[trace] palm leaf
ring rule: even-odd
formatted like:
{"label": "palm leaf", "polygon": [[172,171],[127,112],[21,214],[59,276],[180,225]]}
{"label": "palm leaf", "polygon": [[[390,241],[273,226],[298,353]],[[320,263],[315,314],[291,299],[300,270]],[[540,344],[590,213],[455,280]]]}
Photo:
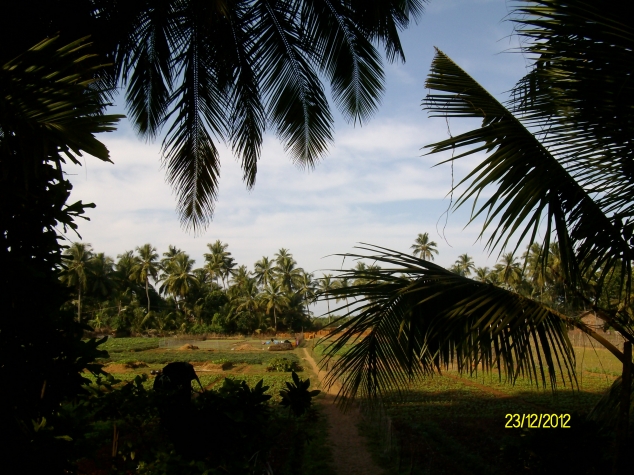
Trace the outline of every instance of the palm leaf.
{"label": "palm leaf", "polygon": [[229,142],[241,161],[246,187],[254,186],[265,126],[270,123],[295,162],[301,166],[311,167],[324,155],[333,139],[333,120],[320,75],[330,81],[334,101],[347,119],[361,123],[368,120],[377,108],[383,88],[384,75],[376,46],[385,46],[389,60],[405,59],[398,35],[422,10],[421,0],[373,0],[369,1],[309,0],[210,2],[200,0],[137,2],[115,2],[96,0],[86,9],[106,57],[115,64],[100,76],[113,83],[119,78],[127,88],[126,98],[131,118],[140,135],[153,139],[167,123],[170,127],[163,142],[164,161],[168,180],[176,192],[180,217],[184,226],[198,231],[211,221],[217,193],[219,165],[215,141]]}
{"label": "palm leaf", "polygon": [[178,211],[183,225],[197,232],[206,226],[216,199],[220,166],[218,151],[212,137],[212,132],[218,139],[227,135],[227,89],[226,76],[219,74],[220,54],[219,45],[209,41],[214,33],[212,25],[205,21],[209,16],[204,7],[194,2],[191,9],[183,13],[188,28],[184,28],[182,42],[184,47],[178,60],[183,68],[175,73],[183,78],[181,84],[172,94],[170,107],[177,113],[163,143],[164,162],[167,170],[167,178],[178,194]]}
{"label": "palm leaf", "polygon": [[96,133],[113,131],[115,123],[124,116],[103,114],[106,105],[103,91],[96,87],[95,75],[102,67],[88,51],[91,45],[84,38],[63,46],[58,45],[57,38],[50,38],[39,43],[17,58],[3,65],[0,69],[0,142],[3,153],[18,149],[24,157],[33,157],[33,163],[23,165],[37,167],[50,160],[57,161],[58,167],[64,160],[63,156],[77,164],[81,163],[78,158],[87,153],[104,161],[110,161],[107,147],[94,137]]}
{"label": "palm leaf", "polygon": [[302,22],[301,29],[305,31],[306,41],[316,46],[316,58],[322,71],[326,73],[330,80],[334,102],[347,120],[361,124],[370,118],[377,108],[383,89],[384,76],[381,61],[377,51],[370,41],[352,20],[349,8],[343,3],[326,0],[303,1]]}
{"label": "palm leaf", "polygon": [[517,237],[515,250],[526,236],[533,242],[542,224],[546,229],[543,249],[548,248],[552,230],[557,234],[566,278],[572,285],[579,283],[584,272],[600,269],[605,273],[619,266],[623,275],[630,275],[631,250],[618,219],[608,216],[595,196],[595,189],[586,190],[559,157],[583,147],[567,130],[549,131],[569,136],[569,140],[549,148],[550,142],[542,143],[534,133],[443,53],[438,50],[426,86],[441,93],[430,93],[423,103],[433,116],[483,118],[482,127],[429,146],[434,153],[461,147],[471,147],[453,158],[457,159],[480,151],[486,151],[490,154],[459,184],[467,184],[467,188],[455,205],[460,206],[475,197],[474,210],[481,191],[490,186],[496,187],[492,196],[474,212],[473,219],[482,214],[487,214],[482,234],[496,221],[496,226],[488,242],[488,246],[505,248],[513,235]]}
{"label": "palm leaf", "polygon": [[231,100],[231,108],[233,112],[231,118],[231,135],[230,139],[235,153],[241,157],[243,173],[243,177],[249,189],[254,186],[257,172],[257,162],[260,156],[263,135],[266,124],[266,115],[262,101],[255,54],[257,49],[251,39],[253,18],[253,10],[245,8],[238,11],[227,12],[231,15],[229,25],[231,33],[225,37],[235,41],[226,48],[235,52],[235,72]]}
{"label": "palm leaf", "polygon": [[428,0],[353,0],[348,2],[353,13],[353,20],[359,25],[359,29],[364,32],[371,41],[379,41],[385,44],[388,60],[392,61],[398,58],[405,62],[405,57],[399,37],[398,32],[406,28],[411,20],[417,20],[423,11],[423,4]]}
{"label": "palm leaf", "polygon": [[[598,422],[606,429],[615,431],[618,421],[622,397],[622,377],[618,377],[592,409],[588,415],[588,419]],[[631,385],[631,391],[630,400],[633,407],[634,405],[634,385]],[[629,407],[628,413],[633,415],[632,407]],[[630,421],[631,424],[631,416]]]}
{"label": "palm leaf", "polygon": [[173,82],[172,51],[176,48],[177,34],[177,17],[173,2],[163,1],[146,10],[141,9],[127,13],[133,15],[133,27],[127,36],[127,48],[119,48],[120,56],[116,58],[122,81],[127,86],[126,99],[132,121],[140,135],[152,138],[157,134],[165,119]]}
{"label": "palm leaf", "polygon": [[329,335],[323,365],[332,360],[329,382],[339,381],[342,385],[340,396],[351,399],[357,395],[375,396],[405,389],[411,380],[439,372],[454,362],[459,371],[470,373],[477,364],[487,372],[495,371],[512,382],[521,375],[540,385],[575,384],[573,349],[567,335],[568,325],[582,325],[537,302],[501,288],[460,276],[422,259],[375,246],[359,248],[373,253],[368,255],[346,253],[345,257],[369,259],[383,267],[379,269],[348,271],[341,276],[359,283],[329,291],[328,299],[347,299],[351,301],[343,318],[350,318]]}
{"label": "palm leaf", "polygon": [[311,167],[326,152],[328,144],[332,142],[332,128],[333,120],[322,85],[310,61],[312,46],[302,40],[302,34],[295,21],[296,11],[283,3],[263,1],[256,2],[258,11],[256,30],[258,39],[256,56],[258,69],[264,73],[263,90],[267,98],[270,119],[277,129],[277,134],[284,143],[285,148],[297,164]]}

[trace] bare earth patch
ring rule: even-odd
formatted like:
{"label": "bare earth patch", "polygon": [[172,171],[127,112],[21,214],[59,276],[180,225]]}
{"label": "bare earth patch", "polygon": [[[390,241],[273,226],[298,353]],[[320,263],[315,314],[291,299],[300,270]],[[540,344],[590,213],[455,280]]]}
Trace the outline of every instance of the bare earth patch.
{"label": "bare earth patch", "polygon": [[198,350],[199,348],[200,347],[191,344],[187,344],[177,348],[180,350]]}
{"label": "bare earth patch", "polygon": [[145,368],[149,366],[143,362],[135,362],[133,363],[117,363],[108,365],[103,368],[105,372],[112,373],[126,373],[138,368]]}

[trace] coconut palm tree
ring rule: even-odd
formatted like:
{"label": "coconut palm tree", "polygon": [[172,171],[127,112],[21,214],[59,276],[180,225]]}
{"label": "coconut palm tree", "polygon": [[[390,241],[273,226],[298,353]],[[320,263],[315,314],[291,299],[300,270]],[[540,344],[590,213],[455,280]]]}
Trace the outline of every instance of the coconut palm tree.
{"label": "coconut palm tree", "polygon": [[114,262],[112,258],[107,256],[103,253],[97,253],[92,257],[90,264],[91,269],[90,288],[91,292],[103,298],[108,298],[112,293],[116,285],[114,278],[113,280],[114,266]]}
{"label": "coconut palm tree", "polygon": [[245,265],[240,265],[235,271],[232,277],[232,284],[234,285],[241,286],[245,284],[247,280],[251,279],[251,274]]}
{"label": "coconut palm tree", "polygon": [[147,312],[150,313],[149,283],[149,279],[151,276],[154,280],[158,279],[158,275],[161,268],[158,260],[159,256],[155,249],[151,244],[148,243],[136,248],[137,254],[135,257],[135,261],[131,269],[130,278],[144,284],[146,293],[147,303]]}
{"label": "coconut palm tree", "polygon": [[420,234],[419,232],[414,244],[410,247],[413,251],[413,255],[417,255],[421,258],[425,260],[434,261],[434,254],[438,255],[437,243],[429,240],[429,236],[427,232]]}
{"label": "coconut palm tree", "polygon": [[506,253],[502,255],[501,260],[494,266],[499,282],[509,289],[516,289],[521,280],[523,275],[522,268],[517,260],[512,253]]}
{"label": "coconut palm tree", "polygon": [[297,288],[301,281],[303,272],[304,272],[302,268],[297,267],[297,262],[293,259],[292,255],[288,254],[289,255],[279,256],[276,259],[276,264],[274,267],[275,277],[280,283],[285,291],[291,293]]}
{"label": "coconut palm tree", "polygon": [[305,308],[307,317],[310,319],[309,303],[313,301],[315,297],[316,284],[313,278],[313,273],[308,273],[302,270],[300,277],[297,284],[297,293],[301,298],[304,303]]}
{"label": "coconut palm tree", "polygon": [[162,283],[160,289],[161,293],[172,295],[182,308],[183,301],[192,288],[199,284],[193,272],[193,266],[195,261],[188,256],[185,252],[179,252],[173,259],[168,269],[161,275]]}
{"label": "coconut palm tree", "polygon": [[479,281],[480,282],[487,282],[491,283],[492,281],[492,275],[490,269],[487,267],[479,267],[475,269],[475,280]]}
{"label": "coconut palm tree", "polygon": [[281,284],[276,281],[272,281],[267,285],[259,295],[259,299],[265,309],[266,313],[270,315],[271,311],[273,312],[274,324],[274,330],[277,331],[277,314],[287,308],[290,302],[288,297],[286,296]]}
{"label": "coconut palm tree", "polygon": [[[342,289],[341,295],[337,294],[335,298],[337,303],[342,300],[346,300],[346,308],[350,308],[350,304],[348,300],[347,289],[353,285],[353,282],[359,281],[361,285],[364,283],[363,277],[365,268],[364,267],[361,271],[361,276],[358,274],[354,274],[357,276],[353,279],[345,275],[339,277],[334,283],[334,289]],[[359,269],[362,266],[358,266]]]}
{"label": "coconut palm tree", "polygon": [[[631,158],[634,154],[634,88],[630,67],[634,62],[634,26],[623,21],[624,10],[580,1],[523,0],[515,14],[519,33],[526,40],[523,47],[535,63],[533,69],[518,83],[506,108],[440,50],[436,53],[426,85],[430,91],[423,103],[432,115],[481,119],[482,126],[429,146],[432,153],[451,152],[453,161],[484,150],[487,154],[457,187],[465,187],[455,206],[467,204],[474,210],[473,217],[486,216],[483,232],[489,231],[488,248],[517,248],[527,236],[532,243],[538,235],[543,236],[540,249],[549,250],[556,239],[559,252],[558,272],[567,291],[602,317],[630,343],[634,341],[631,313],[631,282],[634,236],[634,191]],[[327,355],[333,356],[362,329],[371,333],[337,360],[330,375],[343,381],[343,395],[354,396],[359,391],[372,395],[406,385],[410,376],[432,374],[445,363],[456,362],[462,371],[475,361],[490,371],[494,364],[512,380],[519,374],[529,375],[536,382],[556,386],[562,379],[574,381],[574,352],[567,335],[569,324],[578,327],[614,354],[628,368],[632,368],[630,357],[582,323],[548,305],[506,289],[468,279],[426,261],[383,248],[366,246],[367,254],[353,256],[389,264],[370,284],[332,291],[332,298],[346,295],[358,298],[350,320],[342,325]],[[622,290],[617,303],[601,307],[595,293],[586,292],[587,275],[618,276]],[[353,270],[344,275],[353,279],[358,277]],[[629,395],[631,390],[624,385],[621,395]],[[486,193],[483,204],[476,200]]]}
{"label": "coconut palm tree", "polygon": [[231,256],[231,252],[227,251],[228,244],[222,243],[219,239],[212,244],[207,244],[210,253],[205,253],[204,258],[209,265],[211,270],[216,273],[215,275],[221,278],[223,283],[223,288],[226,288],[226,284],[229,278],[233,273],[233,269],[235,266],[235,260]]}
{"label": "coconut palm tree", "polygon": [[62,261],[63,265],[60,280],[70,287],[74,287],[77,293],[77,321],[81,323],[81,312],[82,292],[86,290],[89,276],[92,270],[91,265],[93,257],[92,246],[86,243],[74,242],[63,254]]}
{"label": "coconut palm tree", "polygon": [[329,319],[329,323],[332,317],[329,304],[330,300],[329,296],[332,290],[336,288],[335,281],[333,278],[332,274],[323,274],[322,278],[318,279],[318,299],[326,300],[327,304]]}
{"label": "coconut palm tree", "polygon": [[261,306],[264,301],[260,298],[256,280],[254,278],[246,276],[248,278],[241,280],[239,296],[235,299],[236,307],[236,312],[246,312],[251,320],[258,326],[260,322],[258,316],[261,312]]}
{"label": "coconut palm tree", "polygon": [[208,276],[210,281],[213,281],[218,286],[218,279],[222,277],[222,271],[224,264],[222,256],[217,254],[205,254],[205,262],[204,269]]}
{"label": "coconut palm tree", "polygon": [[254,274],[257,280],[258,285],[265,286],[274,278],[275,274],[274,268],[274,264],[267,256],[263,256],[260,260],[255,263],[254,268]]}
{"label": "coconut palm tree", "polygon": [[468,277],[471,273],[471,272],[475,270],[475,264],[472,258],[465,253],[465,254],[460,255],[454,264],[454,272],[455,272],[462,276]]}

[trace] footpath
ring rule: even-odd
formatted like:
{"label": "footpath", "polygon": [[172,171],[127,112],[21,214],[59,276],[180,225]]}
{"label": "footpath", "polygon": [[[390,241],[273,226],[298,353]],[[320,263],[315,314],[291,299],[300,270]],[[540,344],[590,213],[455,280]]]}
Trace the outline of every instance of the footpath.
{"label": "footpath", "polygon": [[317,400],[322,407],[324,413],[327,418],[329,427],[328,438],[332,449],[336,472],[340,475],[381,475],[383,472],[373,460],[367,446],[366,440],[358,432],[357,426],[362,418],[357,408],[351,408],[344,412],[333,402],[339,388],[333,385],[327,391],[324,387],[325,372],[320,371],[313,357],[307,349],[303,347],[304,357],[310,366],[314,374],[318,376],[325,397]]}

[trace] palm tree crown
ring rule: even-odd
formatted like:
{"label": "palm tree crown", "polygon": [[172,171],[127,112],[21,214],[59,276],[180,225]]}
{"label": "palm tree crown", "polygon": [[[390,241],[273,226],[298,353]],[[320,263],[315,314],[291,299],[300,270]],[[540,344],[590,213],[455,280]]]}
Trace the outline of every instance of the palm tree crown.
{"label": "palm tree crown", "polygon": [[64,252],[62,261],[64,267],[60,276],[60,280],[65,283],[70,287],[75,287],[78,296],[77,305],[78,314],[77,317],[81,323],[81,302],[82,292],[87,288],[88,277],[91,272],[91,265],[93,257],[92,248],[90,244],[75,242]]}
{"label": "palm tree crown", "polygon": [[413,251],[413,255],[417,255],[425,260],[434,260],[434,254],[438,255],[437,243],[429,240],[429,236],[427,232],[420,234],[419,232],[414,244],[410,247]]}
{"label": "palm tree crown", "polygon": [[150,313],[149,282],[149,278],[157,279],[160,268],[158,260],[159,256],[154,247],[148,243],[136,248],[137,254],[135,258],[135,262],[131,269],[131,278],[139,282],[144,283],[146,292],[147,302],[147,312]]}

